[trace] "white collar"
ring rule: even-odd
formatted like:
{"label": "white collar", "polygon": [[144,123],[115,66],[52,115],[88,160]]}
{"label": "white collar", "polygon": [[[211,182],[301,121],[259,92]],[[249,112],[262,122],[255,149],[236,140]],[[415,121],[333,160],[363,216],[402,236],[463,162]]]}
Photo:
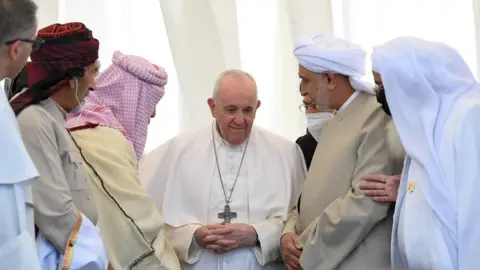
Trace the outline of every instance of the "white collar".
{"label": "white collar", "polygon": [[29,89],[26,87],[24,88],[19,92],[12,97],[9,101],[11,101],[18,97],[18,96],[22,94]]}
{"label": "white collar", "polygon": [[64,124],[66,120],[59,106],[52,98],[47,98],[49,99],[44,100],[39,103],[39,105],[49,113],[58,123],[63,124]]}
{"label": "white collar", "polygon": [[359,92],[360,91],[355,91],[347,100],[341,107],[337,112],[339,112],[344,111],[353,100],[358,96]]}

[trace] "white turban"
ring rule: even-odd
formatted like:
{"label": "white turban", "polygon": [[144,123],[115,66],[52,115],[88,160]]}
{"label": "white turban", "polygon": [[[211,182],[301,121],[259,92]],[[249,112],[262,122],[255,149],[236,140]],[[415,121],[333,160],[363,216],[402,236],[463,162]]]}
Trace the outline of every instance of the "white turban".
{"label": "white turban", "polygon": [[301,66],[315,73],[330,72],[344,75],[349,77],[350,82],[353,88],[358,91],[364,91],[370,93],[374,93],[374,85],[367,81],[363,80],[365,73],[365,64],[366,52],[359,46],[350,42],[324,34],[317,34],[312,37],[306,38],[299,38],[295,43],[294,54]]}
{"label": "white turban", "polygon": [[427,201],[442,224],[449,232],[452,237],[456,237],[456,230],[457,210],[455,188],[451,186],[449,174],[441,155],[441,142],[445,132],[445,124],[456,101],[462,96],[472,91],[480,91],[480,86],[476,81],[468,66],[456,50],[444,44],[408,37],[401,37],[388,42],[380,46],[374,47],[372,58],[373,69],[381,75],[388,104],[403,145],[407,154],[424,168],[427,174],[423,188]]}

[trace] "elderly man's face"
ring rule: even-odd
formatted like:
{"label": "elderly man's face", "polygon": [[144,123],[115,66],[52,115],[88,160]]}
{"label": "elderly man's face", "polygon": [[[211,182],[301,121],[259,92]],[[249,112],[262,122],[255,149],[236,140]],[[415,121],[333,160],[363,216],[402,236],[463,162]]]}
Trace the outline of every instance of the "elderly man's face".
{"label": "elderly man's face", "polygon": [[256,110],[260,105],[260,101],[257,101],[256,87],[253,81],[246,77],[239,78],[232,76],[226,76],[221,81],[219,90],[215,99],[209,99],[209,105],[211,110],[212,116],[216,119],[220,133],[227,142],[233,145],[237,145],[242,143],[247,139],[250,134],[256,114]]}
{"label": "elderly man's face", "polygon": [[73,79],[69,81],[69,103],[63,106],[69,106],[63,109],[68,111],[72,109],[83,102],[88,95],[89,91],[94,91],[95,85],[95,79],[99,72],[100,65],[98,61],[85,68],[85,72],[83,77],[77,79]]}
{"label": "elderly man's face", "polygon": [[373,75],[375,82],[376,86],[375,90],[377,99],[377,102],[381,104],[383,110],[387,115],[391,116],[391,114],[386,97],[384,88],[382,78],[380,74],[374,71],[373,70]]}
{"label": "elderly man's face", "polygon": [[318,109],[323,110],[329,109],[331,104],[332,95],[332,91],[335,86],[335,79],[333,74],[327,73],[322,73],[318,74],[311,71],[299,65],[299,77],[302,79],[300,92],[302,96],[310,96],[312,103],[316,105]]}

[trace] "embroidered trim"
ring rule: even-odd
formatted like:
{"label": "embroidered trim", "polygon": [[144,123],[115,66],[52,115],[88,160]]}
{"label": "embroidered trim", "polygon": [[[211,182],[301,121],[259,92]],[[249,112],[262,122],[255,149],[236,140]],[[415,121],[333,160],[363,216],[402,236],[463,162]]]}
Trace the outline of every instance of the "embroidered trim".
{"label": "embroidered trim", "polygon": [[99,126],[105,127],[112,128],[121,132],[128,140],[133,142],[129,136],[124,129],[112,126],[96,123],[87,122],[83,125],[71,128],[67,128],[68,131],[70,132],[74,132],[80,130],[91,129],[95,128]]}
{"label": "embroidered trim", "polygon": [[98,123],[96,124],[90,122],[86,122],[86,124],[79,126],[71,128],[66,129],[69,130],[71,132],[73,132],[79,130],[90,129],[95,128],[99,125]]}
{"label": "embroidered trim", "polygon": [[81,214],[77,212],[77,220],[70,236],[67,242],[67,246],[65,252],[64,259],[61,270],[69,270],[71,266],[73,258],[74,252],[74,247],[77,241],[78,237],[78,236],[82,222],[82,216]]}

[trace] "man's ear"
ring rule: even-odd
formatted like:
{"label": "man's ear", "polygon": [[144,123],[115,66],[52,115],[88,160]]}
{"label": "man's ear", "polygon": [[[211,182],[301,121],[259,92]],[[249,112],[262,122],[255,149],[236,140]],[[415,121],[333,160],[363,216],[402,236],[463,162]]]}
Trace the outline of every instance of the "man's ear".
{"label": "man's ear", "polygon": [[334,74],[330,73],[323,73],[324,79],[329,90],[330,89],[334,89],[336,86],[336,78]]}
{"label": "man's ear", "polygon": [[68,85],[70,89],[75,89],[75,80],[77,79],[72,79],[68,81]]}
{"label": "man's ear", "polygon": [[215,99],[213,98],[209,98],[207,101],[209,107],[212,115],[212,117],[216,118],[215,117],[215,105],[216,107],[215,103]]}
{"label": "man's ear", "polygon": [[20,52],[21,41],[16,41],[12,44],[7,47],[8,55],[13,61],[17,60],[18,56]]}
{"label": "man's ear", "polygon": [[261,105],[261,101],[259,100],[258,99],[256,109],[258,109]]}
{"label": "man's ear", "polygon": [[211,110],[212,109],[215,107],[215,102],[214,98],[208,98],[207,103]]}

